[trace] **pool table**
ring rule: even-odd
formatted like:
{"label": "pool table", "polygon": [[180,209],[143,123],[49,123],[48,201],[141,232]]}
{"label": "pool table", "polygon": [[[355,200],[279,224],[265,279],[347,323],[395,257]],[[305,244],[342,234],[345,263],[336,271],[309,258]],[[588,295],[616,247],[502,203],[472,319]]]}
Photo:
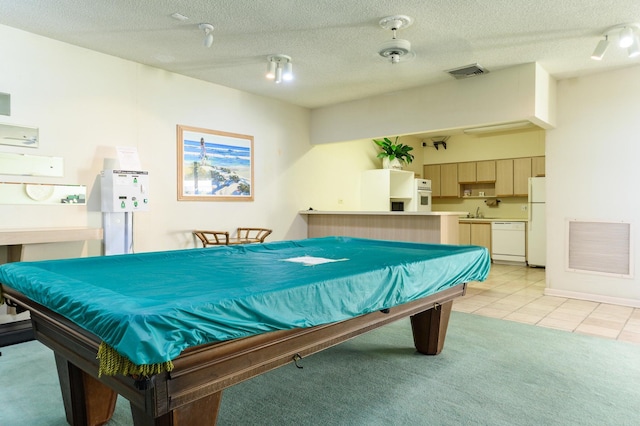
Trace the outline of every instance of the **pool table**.
{"label": "pool table", "polygon": [[[215,424],[222,392],[225,388],[285,364],[299,365],[304,357],[401,318],[410,316],[415,348],[422,354],[435,355],[442,351],[453,300],[465,294],[466,282],[486,279],[491,261],[485,248],[470,246],[452,246],[328,237],[319,239],[103,257],[88,259],[15,263],[0,266],[1,293],[7,303],[30,311],[35,337],[54,351],[67,419],[71,425],[102,425],[112,416],[118,394],[129,400],[135,425],[192,425]],[[124,359],[141,366],[170,358],[171,368],[145,376],[126,374],[99,374],[105,361],[95,357],[103,343],[111,344]],[[241,330],[233,339],[223,337]]]}
{"label": "pool table", "polygon": [[465,293],[465,284],[460,284],[425,298],[394,307],[384,312],[378,311],[340,322],[306,328],[279,331],[186,349],[174,362],[174,369],[141,381],[121,375],[97,377],[98,363],[96,356],[100,339],[53,312],[9,288],[3,288],[4,295],[7,300],[31,311],[31,317],[36,338],[54,351],[67,418],[70,425],[100,425],[108,421],[114,411],[117,393],[129,400],[135,425],[211,425],[215,423],[223,389],[288,363],[303,362],[304,357],[404,317],[410,315],[415,347],[421,354],[436,355],[442,351],[453,300]]}

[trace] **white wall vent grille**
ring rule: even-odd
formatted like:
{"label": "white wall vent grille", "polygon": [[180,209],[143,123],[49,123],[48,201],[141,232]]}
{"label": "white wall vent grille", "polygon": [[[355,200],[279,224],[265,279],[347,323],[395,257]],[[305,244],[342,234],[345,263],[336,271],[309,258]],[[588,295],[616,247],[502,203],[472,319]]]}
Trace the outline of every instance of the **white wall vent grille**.
{"label": "white wall vent grille", "polygon": [[612,223],[607,222],[568,220],[568,245],[567,268],[572,271],[629,277],[633,276],[631,260],[631,224],[619,222]]}

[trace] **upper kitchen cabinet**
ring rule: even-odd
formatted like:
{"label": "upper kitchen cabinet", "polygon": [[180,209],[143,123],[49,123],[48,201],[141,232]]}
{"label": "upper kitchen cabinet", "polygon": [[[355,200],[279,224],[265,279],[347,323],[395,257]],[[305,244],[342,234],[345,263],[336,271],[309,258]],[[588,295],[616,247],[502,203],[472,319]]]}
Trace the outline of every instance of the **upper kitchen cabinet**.
{"label": "upper kitchen cabinet", "polygon": [[544,168],[545,156],[529,157],[440,164],[424,165],[424,178],[432,180],[432,196],[437,198],[454,197],[526,197],[528,193],[528,177],[544,176]]}
{"label": "upper kitchen cabinet", "polygon": [[441,191],[441,165],[437,164],[438,165],[423,165],[423,173],[424,179],[431,180],[432,190],[432,197],[440,197]]}
{"label": "upper kitchen cabinet", "polygon": [[486,161],[478,161],[476,169],[477,169],[477,176],[476,181],[479,183],[490,183],[496,181],[496,161],[492,160]]}
{"label": "upper kitchen cabinet", "polygon": [[458,175],[458,183],[475,183],[477,178],[477,162],[466,162],[464,163],[458,163],[458,169],[457,173]]}
{"label": "upper kitchen cabinet", "polygon": [[533,157],[531,158],[532,164],[532,172],[531,176],[534,177],[544,177],[545,175],[545,158],[544,156],[540,156],[538,157]]}
{"label": "upper kitchen cabinet", "polygon": [[496,196],[522,196],[526,197],[528,193],[528,178],[531,177],[532,169],[532,162],[530,157],[523,158],[496,160],[496,179],[495,188]]}
{"label": "upper kitchen cabinet", "polygon": [[482,161],[458,163],[458,183],[464,184],[469,183],[493,183],[496,179],[496,162],[492,159],[487,161]]}
{"label": "upper kitchen cabinet", "polygon": [[500,160],[496,160],[496,171],[495,194],[497,196],[513,196],[514,191],[513,188],[513,159],[502,159]]}
{"label": "upper kitchen cabinet", "polygon": [[459,197],[458,170],[458,163],[449,163],[451,164],[423,165],[423,170],[424,178],[431,180],[432,186],[432,197]]}
{"label": "upper kitchen cabinet", "polygon": [[531,158],[527,157],[528,158],[518,158],[513,160],[513,196],[522,196],[526,197],[528,194],[528,180],[532,175],[532,163]]}
{"label": "upper kitchen cabinet", "polygon": [[458,163],[452,163],[450,164],[442,164],[440,172],[440,197],[459,197],[458,170]]}

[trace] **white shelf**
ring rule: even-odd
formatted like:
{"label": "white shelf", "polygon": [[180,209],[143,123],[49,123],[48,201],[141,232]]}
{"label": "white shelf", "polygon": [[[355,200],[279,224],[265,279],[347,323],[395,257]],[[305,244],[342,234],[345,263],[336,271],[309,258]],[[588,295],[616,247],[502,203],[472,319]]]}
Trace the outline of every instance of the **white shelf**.
{"label": "white shelf", "polygon": [[361,179],[361,209],[367,211],[389,211],[391,208],[391,201],[402,201],[405,203],[404,210],[410,210],[409,205],[413,202],[414,196],[414,172],[385,169],[376,169],[362,172]]}

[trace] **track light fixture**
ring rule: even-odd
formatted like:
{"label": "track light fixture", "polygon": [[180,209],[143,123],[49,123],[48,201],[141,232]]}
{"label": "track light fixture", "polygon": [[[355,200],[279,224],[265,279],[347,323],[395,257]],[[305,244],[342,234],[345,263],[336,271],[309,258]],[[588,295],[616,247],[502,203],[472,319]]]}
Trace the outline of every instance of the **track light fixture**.
{"label": "track light fixture", "polygon": [[392,39],[382,44],[378,50],[378,54],[382,57],[389,60],[393,64],[394,64],[414,58],[415,54],[411,49],[411,44],[408,40],[400,39],[396,38],[396,32],[402,28],[405,28],[409,26],[413,23],[413,18],[405,15],[388,16],[380,20],[379,25],[384,29],[392,30]]}
{"label": "track light fixture", "polygon": [[609,35],[605,35],[605,39],[599,41],[596,47],[596,48],[591,56],[592,59],[597,60],[601,60],[603,57],[609,45],[608,36]]}
{"label": "track light fixture", "polygon": [[640,43],[637,34],[634,34],[631,45],[628,48],[628,54],[629,58],[634,58],[639,56],[640,54]]}
{"label": "track light fixture", "polygon": [[640,28],[640,24],[634,23],[630,24],[622,24],[609,28],[604,34],[604,39],[599,41],[594,51],[591,56],[592,59],[601,61],[609,45],[609,37],[616,37],[620,48],[627,49],[629,58],[640,56],[640,43],[638,39],[638,32]]}
{"label": "track light fixture", "polygon": [[628,48],[632,43],[634,35],[633,29],[628,26],[624,26],[621,31],[620,29],[619,38],[619,46],[622,48]]}
{"label": "track light fixture", "polygon": [[289,81],[293,79],[292,66],[292,58],[289,56],[281,54],[267,56],[267,69],[266,78],[274,81],[278,84],[284,81]]}
{"label": "track light fixture", "polygon": [[203,31],[204,31],[205,35],[204,42],[204,46],[208,48],[212,46],[213,42],[213,36],[212,32],[214,29],[213,25],[206,23],[203,23],[199,24],[199,29]]}

